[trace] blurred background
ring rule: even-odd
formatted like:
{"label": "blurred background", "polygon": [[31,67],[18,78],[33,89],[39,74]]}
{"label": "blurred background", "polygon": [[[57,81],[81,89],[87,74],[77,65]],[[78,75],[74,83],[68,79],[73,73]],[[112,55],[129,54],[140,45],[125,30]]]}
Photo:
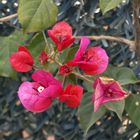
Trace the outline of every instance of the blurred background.
{"label": "blurred background", "polygon": [[[79,119],[77,116],[77,109],[71,109],[62,104],[55,102],[51,108],[44,112],[38,114],[29,112],[23,108],[18,99],[17,94],[18,87],[22,81],[31,80],[30,75],[32,73],[18,73],[18,79],[14,80],[10,78],[0,77],[0,140],[140,140],[140,132],[138,128],[132,124],[128,118],[125,112],[122,124],[115,113],[108,113],[104,116],[91,128],[86,137],[83,136],[83,132],[81,128],[79,123]],[[107,35],[120,36],[124,37],[128,39],[134,39],[134,28],[132,22],[132,5],[131,0],[126,0],[123,4],[103,15],[99,9],[98,0],[54,0],[59,8],[58,20],[65,20],[69,22],[73,27],[74,31],[74,35],[100,35],[102,34]],[[140,78],[140,73],[139,75],[140,68],[138,63],[136,59],[135,53],[130,51],[126,45],[113,42],[109,42],[105,40],[100,41],[92,41],[92,45],[102,45],[106,49],[108,54],[110,57],[110,63],[116,66],[126,66],[132,68],[135,72],[138,78]],[[0,0],[0,17],[4,17],[13,14],[17,13],[18,4],[18,0]],[[20,25],[17,18],[15,18],[7,22],[0,23],[0,38],[8,36],[13,33],[15,29],[19,29]],[[137,85],[130,85],[129,89],[135,93],[140,89]]]}

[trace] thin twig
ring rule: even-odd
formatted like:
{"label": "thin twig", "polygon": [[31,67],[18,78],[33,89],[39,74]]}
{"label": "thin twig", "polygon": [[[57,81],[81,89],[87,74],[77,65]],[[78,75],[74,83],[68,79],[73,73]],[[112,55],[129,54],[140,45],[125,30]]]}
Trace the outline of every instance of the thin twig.
{"label": "thin twig", "polygon": [[[94,84],[92,83],[94,82],[84,76],[78,73],[73,71],[72,73],[76,76],[80,78],[78,79],[84,80],[90,83],[90,84]],[[58,60],[54,59],[52,60],[55,61],[59,66],[63,66],[62,65]]]}
{"label": "thin twig", "polygon": [[[136,49],[135,46],[135,41],[126,39],[126,38],[121,37],[109,36],[104,35],[101,35],[97,36],[86,36],[92,40],[105,40],[114,41],[118,42],[123,43],[129,46],[130,50],[134,50],[133,51]],[[6,17],[0,18],[0,22],[5,22],[11,20],[11,19],[16,17],[19,15],[17,13]],[[81,36],[76,36],[76,38],[81,38]],[[44,36],[44,31],[43,34]]]}
{"label": "thin twig", "polygon": [[72,72],[73,74],[81,79],[86,81],[91,84],[93,84],[93,81],[90,80],[84,76],[76,72]]}
{"label": "thin twig", "polygon": [[[97,35],[93,36],[86,36],[90,39],[93,40],[106,40],[113,41],[121,43],[123,43],[129,46],[130,50],[134,51],[135,49],[135,41],[126,39],[121,37],[109,36],[103,35],[95,36]],[[77,36],[75,38],[79,39],[83,36]]]}
{"label": "thin twig", "polygon": [[[126,44],[127,45],[131,48],[129,49],[134,51],[135,49],[135,41],[130,40],[120,37],[108,36],[102,35],[98,35],[100,36],[86,36],[89,38],[93,40],[107,40],[114,41]],[[11,20],[11,19],[16,17],[19,15],[17,13],[3,18],[0,18],[0,22],[5,22]],[[76,38],[81,38],[81,36],[76,36]],[[45,41],[48,46],[47,40],[46,42],[46,38],[45,40]],[[45,34],[43,31],[43,36],[45,36]]]}
{"label": "thin twig", "polygon": [[10,20],[18,16],[17,12],[16,14],[14,14],[1,18],[0,17],[0,22],[5,22]]}

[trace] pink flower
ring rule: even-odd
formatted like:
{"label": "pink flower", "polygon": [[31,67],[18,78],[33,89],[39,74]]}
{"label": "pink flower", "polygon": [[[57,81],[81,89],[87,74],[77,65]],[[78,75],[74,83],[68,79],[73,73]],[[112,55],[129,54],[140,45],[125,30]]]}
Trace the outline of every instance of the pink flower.
{"label": "pink flower", "polygon": [[66,64],[62,66],[61,66],[59,70],[60,74],[65,75],[63,76],[68,76],[72,71],[71,67],[70,67]]}
{"label": "pink flower", "polygon": [[81,86],[77,85],[74,86],[70,84],[68,85],[67,85],[66,89],[64,91],[60,96],[59,100],[61,101],[59,102],[63,102],[67,104],[67,106],[72,107],[70,108],[75,108],[79,106],[81,101],[83,92],[83,88]]}
{"label": "pink flower", "polygon": [[24,46],[19,46],[18,51],[14,53],[11,55],[9,60],[10,60],[11,65],[16,71],[21,72],[27,72],[33,69],[32,68],[34,62],[32,57],[30,53],[26,47]]}
{"label": "pink flower", "polygon": [[75,41],[75,38],[72,37],[72,28],[67,22],[63,21],[59,22],[51,29],[53,30],[48,30],[48,34],[50,38],[54,41],[58,49],[58,51],[61,51],[70,45]]}
{"label": "pink flower", "polygon": [[105,77],[99,77],[101,78],[97,78],[94,82],[93,86],[94,88],[94,92],[92,98],[94,105],[94,112],[96,112],[101,105],[108,102],[113,102],[117,101],[122,100],[128,96],[129,95],[125,92],[127,91],[124,91],[119,83],[113,79]]}
{"label": "pink flower", "polygon": [[42,65],[46,64],[44,63],[47,62],[48,58],[48,56],[45,51],[42,51],[39,56],[39,59]]}
{"label": "pink flower", "polygon": [[26,82],[22,83],[20,87],[19,86],[18,95],[20,100],[24,107],[28,110],[34,112],[41,112],[46,110],[50,107],[52,103],[52,99],[54,98],[58,98],[61,93],[63,92],[61,83],[52,76],[52,74],[43,70],[38,70],[32,74],[32,77],[35,82]]}
{"label": "pink flower", "polygon": [[108,65],[108,59],[109,59],[104,49],[103,49],[99,47],[91,47],[87,49],[88,45],[89,45],[90,41],[87,37],[82,37],[80,45],[80,47],[75,55],[74,59],[73,60],[68,62],[68,65],[71,66],[79,66],[86,74],[93,75],[99,74],[103,73],[106,69]]}

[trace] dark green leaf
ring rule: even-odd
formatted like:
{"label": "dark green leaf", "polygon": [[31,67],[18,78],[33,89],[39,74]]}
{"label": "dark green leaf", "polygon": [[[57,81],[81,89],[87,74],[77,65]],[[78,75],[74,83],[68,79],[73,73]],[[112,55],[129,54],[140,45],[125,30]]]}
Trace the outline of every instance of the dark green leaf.
{"label": "dark green leaf", "polygon": [[124,67],[118,68],[120,67],[115,67],[110,65],[106,71],[103,75],[106,76],[110,77],[120,82],[122,86],[123,85],[132,84],[139,82],[139,81],[136,77],[134,73],[131,69]]}
{"label": "dark green leaf", "polygon": [[41,50],[42,52],[45,48],[45,43],[42,33],[37,33],[39,34],[36,34],[33,38],[31,42],[28,46],[27,48],[29,49],[34,59],[35,63],[35,65],[40,65],[40,62],[38,58],[40,53],[41,53]]}
{"label": "dark green leaf", "polygon": [[126,100],[125,110],[126,110],[130,118],[137,127],[140,128],[140,95],[130,95]]}
{"label": "dark green leaf", "polygon": [[65,60],[65,64],[66,63],[74,58],[76,51],[77,53],[78,47],[73,47],[71,48],[70,48],[65,58],[66,58]]}
{"label": "dark green leaf", "polygon": [[125,104],[125,100],[120,100],[122,101],[112,102],[106,103],[104,106],[108,109],[115,112],[121,121],[122,121],[122,114],[124,110]]}
{"label": "dark green leaf", "polygon": [[92,95],[91,93],[85,93],[82,100],[81,104],[78,110],[78,114],[80,118],[80,123],[84,131],[85,136],[86,135],[91,126],[96,123],[97,119],[98,120],[105,114],[106,110],[103,106],[98,109],[97,112],[94,113],[93,110]]}
{"label": "dark green leaf", "polygon": [[99,4],[101,9],[103,13],[104,14],[110,10],[113,9],[119,5],[123,0],[100,0]]}
{"label": "dark green leaf", "polygon": [[19,20],[22,25],[24,33],[25,32],[34,32],[41,31],[53,25],[57,20],[58,9],[57,8],[53,1],[54,0],[20,0],[19,3],[18,14]]}

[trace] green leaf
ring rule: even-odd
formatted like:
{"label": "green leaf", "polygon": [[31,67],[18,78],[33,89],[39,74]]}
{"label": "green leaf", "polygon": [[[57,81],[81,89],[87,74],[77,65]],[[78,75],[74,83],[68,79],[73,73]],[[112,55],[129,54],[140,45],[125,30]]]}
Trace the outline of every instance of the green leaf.
{"label": "green leaf", "polygon": [[106,103],[104,106],[109,110],[110,110],[116,113],[120,120],[122,121],[122,114],[124,110],[125,104],[125,100],[120,100],[122,101],[112,102]]}
{"label": "green leaf", "polygon": [[135,95],[133,94],[129,96],[126,100],[125,110],[126,110],[130,118],[135,125],[140,129],[140,95]]}
{"label": "green leaf", "polygon": [[115,67],[110,65],[103,75],[106,76],[110,77],[116,80],[121,83],[121,85],[133,84],[136,83],[140,82],[136,77],[134,73],[131,69],[124,67],[118,68],[120,67]]}
{"label": "green leaf", "polygon": [[93,81],[93,83],[90,83],[84,80],[83,83],[84,89],[85,89],[89,92],[93,92],[93,86],[94,81],[96,78],[96,76],[89,75],[91,76],[87,75],[84,75],[85,77],[92,81]]}
{"label": "green leaf", "polygon": [[93,84],[90,83],[86,81],[83,81],[83,83],[84,89],[85,89],[89,92],[93,92]]}
{"label": "green leaf", "polygon": [[18,14],[19,20],[22,25],[24,33],[25,32],[36,32],[41,31],[51,26],[57,21],[57,17],[58,11],[57,7],[54,3],[53,0],[20,0],[19,3]]}
{"label": "green leaf", "polygon": [[57,73],[58,69],[58,65],[55,63],[53,62],[48,64],[48,68],[46,68],[46,70],[55,75]]}
{"label": "green leaf", "polygon": [[9,62],[9,58],[12,53],[18,50],[18,46],[23,44],[24,41],[27,40],[27,35],[23,35],[21,32],[17,31],[15,32],[9,36],[7,37],[0,37],[0,75],[2,76],[16,78],[16,71],[12,69],[10,64]]}
{"label": "green leaf", "polygon": [[123,0],[100,0],[99,3],[99,5],[103,13],[104,14],[110,10],[113,9],[119,5]]}
{"label": "green leaf", "polygon": [[31,53],[34,59],[34,61],[35,65],[40,66],[38,65],[42,65],[41,64],[38,57],[39,57],[39,56],[42,50],[43,51],[45,48],[45,44],[46,46],[43,35],[42,33],[37,33],[32,39],[32,40],[28,46],[27,47]]}
{"label": "green leaf", "polygon": [[65,85],[69,84],[70,83],[74,85],[78,84],[77,83],[77,77],[73,74],[68,75],[70,76],[66,76]]}
{"label": "green leaf", "polygon": [[72,49],[71,47],[67,53],[66,58],[65,56],[66,60],[65,58],[65,63],[66,63],[74,58],[76,51],[77,53],[78,47],[72,47]]}
{"label": "green leaf", "polygon": [[78,109],[78,115],[80,118],[80,123],[84,131],[85,136],[86,135],[91,126],[97,122],[95,121],[97,121],[105,114],[106,110],[103,106],[98,109],[97,112],[93,112],[93,107],[92,98],[92,94],[90,93],[85,93],[83,96],[83,98],[81,104]]}

